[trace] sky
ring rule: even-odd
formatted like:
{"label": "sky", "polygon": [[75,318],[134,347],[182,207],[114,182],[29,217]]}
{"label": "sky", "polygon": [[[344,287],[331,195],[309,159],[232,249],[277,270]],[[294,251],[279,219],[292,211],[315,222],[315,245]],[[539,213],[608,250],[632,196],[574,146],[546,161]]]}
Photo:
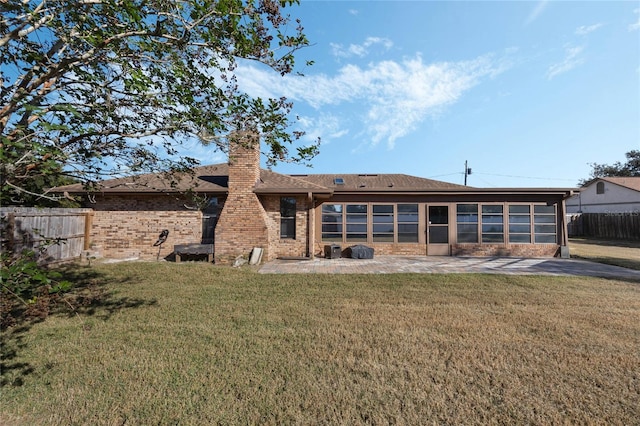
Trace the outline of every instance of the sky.
{"label": "sky", "polygon": [[[342,1],[302,0],[300,5],[286,10],[294,17],[300,18],[311,45],[295,54],[302,76],[281,77],[258,64],[243,64],[237,69],[240,86],[252,96],[290,98],[308,140],[321,137],[320,154],[311,161],[312,167],[282,163],[272,170],[288,174],[323,173],[401,173],[461,184],[465,177],[465,162],[471,170],[466,182],[473,187],[576,187],[581,179],[589,178],[592,163],[607,164],[626,161],[625,153],[640,148],[640,1]],[[212,163],[211,154],[200,153],[202,163]],[[305,67],[307,59],[316,63]]]}

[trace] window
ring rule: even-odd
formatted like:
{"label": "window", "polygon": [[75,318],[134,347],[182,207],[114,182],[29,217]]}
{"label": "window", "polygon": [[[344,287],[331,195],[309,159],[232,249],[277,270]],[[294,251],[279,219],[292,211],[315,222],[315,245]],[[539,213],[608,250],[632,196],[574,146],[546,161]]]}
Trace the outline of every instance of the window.
{"label": "window", "polygon": [[322,204],[322,216],[321,233],[323,241],[342,242],[343,220],[343,206],[340,204]]}
{"label": "window", "polygon": [[325,242],[367,243],[365,242],[415,243],[419,242],[419,204],[376,204],[364,203],[362,204],[323,204],[321,209],[322,213],[321,220],[321,239]]}
{"label": "window", "polygon": [[531,243],[530,205],[509,205],[509,243]]}
{"label": "window", "polygon": [[398,204],[397,209],[398,243],[407,242],[418,242],[418,224],[419,220],[418,209],[418,204]]}
{"label": "window", "polygon": [[478,204],[457,204],[457,239],[458,243],[478,243]]}
{"label": "window", "polygon": [[534,223],[535,243],[556,243],[556,223],[555,206],[541,205],[534,205]]}
{"label": "window", "polygon": [[280,202],[280,238],[287,239],[295,239],[296,227],[295,228],[296,214],[296,199],[292,197],[281,197]]}
{"label": "window", "polygon": [[504,243],[503,205],[482,205],[482,243]]}
{"label": "window", "polygon": [[605,186],[604,182],[597,182],[596,187],[596,194],[604,194],[605,192]]}
{"label": "window", "polygon": [[202,211],[202,231],[201,244],[210,244],[214,243],[215,227],[217,223],[221,206],[219,203],[218,197],[211,197]]}
{"label": "window", "polygon": [[367,242],[367,204],[360,204],[358,205],[346,205],[346,242]]}
{"label": "window", "polygon": [[372,219],[373,225],[373,242],[394,242],[394,205],[373,205],[373,215]]}

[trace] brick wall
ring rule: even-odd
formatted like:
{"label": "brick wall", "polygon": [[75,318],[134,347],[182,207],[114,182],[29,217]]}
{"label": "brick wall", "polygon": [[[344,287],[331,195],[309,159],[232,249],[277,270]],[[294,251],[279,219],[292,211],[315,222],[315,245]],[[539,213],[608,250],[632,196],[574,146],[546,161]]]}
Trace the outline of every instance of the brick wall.
{"label": "brick wall", "polygon": [[268,196],[261,199],[267,215],[269,258],[272,259],[279,257],[293,257],[308,256],[308,234],[307,230],[308,226],[308,205],[306,196],[300,196],[294,197],[296,200],[296,223],[295,227],[296,231],[295,239],[280,239],[280,196]]}
{"label": "brick wall", "polygon": [[[189,210],[184,207],[184,201],[169,195],[162,194],[153,196],[145,195],[128,196],[116,195],[96,196],[96,203],[91,205],[95,211],[92,223],[90,247],[92,254],[108,258],[129,258],[154,259],[159,255],[162,259],[172,254],[174,244],[199,243],[201,239],[202,225],[202,215],[200,211]],[[169,230],[169,236],[166,242],[160,247],[153,246],[163,229]]]}
{"label": "brick wall", "polygon": [[215,263],[226,264],[232,263],[239,256],[248,257],[254,247],[264,248],[263,259],[267,260],[272,258],[269,248],[268,239],[268,217],[259,199],[253,191],[260,177],[260,147],[258,138],[248,133],[236,135],[236,139],[230,142],[229,159],[229,178],[228,183],[229,193],[215,229]]}
{"label": "brick wall", "polygon": [[[519,257],[552,257],[558,254],[559,247],[554,244],[522,244],[509,246],[494,244],[451,244],[451,256],[491,257],[496,256]],[[347,248],[357,244],[361,244],[374,249],[375,255],[389,255],[422,256],[427,255],[427,246],[422,243],[405,243],[401,244],[393,243],[355,243],[340,244],[343,254]],[[317,242],[314,251],[316,256],[324,257],[324,246],[331,243]]]}
{"label": "brick wall", "polygon": [[556,256],[559,250],[559,246],[555,244],[513,244],[508,246],[497,244],[452,244],[451,251],[453,256],[478,256],[483,257],[500,256],[523,257],[551,257]]}

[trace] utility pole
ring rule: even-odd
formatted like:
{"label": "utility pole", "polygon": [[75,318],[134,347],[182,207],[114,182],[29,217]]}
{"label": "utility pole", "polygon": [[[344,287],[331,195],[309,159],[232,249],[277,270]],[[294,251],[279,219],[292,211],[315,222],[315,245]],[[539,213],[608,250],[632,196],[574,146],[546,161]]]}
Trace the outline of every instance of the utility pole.
{"label": "utility pole", "polygon": [[464,185],[467,186],[467,176],[472,174],[472,169],[468,167],[467,161],[465,160],[464,180]]}

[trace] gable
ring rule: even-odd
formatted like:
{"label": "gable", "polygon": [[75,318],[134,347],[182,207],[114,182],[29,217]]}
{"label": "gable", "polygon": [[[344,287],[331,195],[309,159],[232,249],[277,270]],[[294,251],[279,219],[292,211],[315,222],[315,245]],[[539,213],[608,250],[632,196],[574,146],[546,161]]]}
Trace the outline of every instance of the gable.
{"label": "gable", "polygon": [[640,192],[640,177],[607,177],[598,179],[601,181],[607,182],[635,191]]}

